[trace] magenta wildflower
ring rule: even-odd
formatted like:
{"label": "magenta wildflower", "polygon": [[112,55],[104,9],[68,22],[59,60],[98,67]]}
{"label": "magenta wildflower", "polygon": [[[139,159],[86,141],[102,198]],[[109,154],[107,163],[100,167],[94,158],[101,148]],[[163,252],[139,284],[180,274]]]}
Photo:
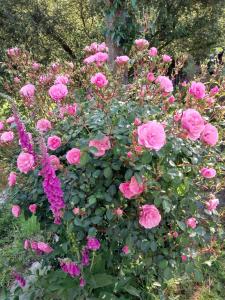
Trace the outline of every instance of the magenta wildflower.
{"label": "magenta wildflower", "polygon": [[80,276],[80,269],[78,265],[74,262],[61,262],[60,265],[63,272],[67,273],[72,277],[76,277]]}
{"label": "magenta wildflower", "polygon": [[98,250],[100,248],[100,244],[99,240],[94,237],[88,237],[87,248],[87,249],[92,250]]}
{"label": "magenta wildflower", "polygon": [[26,285],[26,281],[21,275],[16,272],[13,272],[13,275],[19,286],[22,288]]}
{"label": "magenta wildflower", "polygon": [[82,264],[84,266],[88,266],[89,264],[89,250],[85,247],[82,251],[81,265]]}

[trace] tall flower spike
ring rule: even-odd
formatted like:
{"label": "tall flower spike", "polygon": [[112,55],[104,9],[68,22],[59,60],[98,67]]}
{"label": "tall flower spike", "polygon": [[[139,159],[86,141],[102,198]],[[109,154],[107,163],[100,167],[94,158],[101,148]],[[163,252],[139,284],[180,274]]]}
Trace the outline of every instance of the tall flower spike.
{"label": "tall flower spike", "polygon": [[42,166],[41,175],[42,175],[44,179],[42,184],[43,186],[44,191],[50,204],[50,208],[54,216],[54,223],[57,224],[61,224],[62,210],[65,206],[63,195],[63,192],[61,187],[61,183],[58,177],[56,176],[55,171],[51,164],[50,156],[47,152],[47,148],[43,138],[41,138],[41,141],[40,146],[42,155],[41,162]]}

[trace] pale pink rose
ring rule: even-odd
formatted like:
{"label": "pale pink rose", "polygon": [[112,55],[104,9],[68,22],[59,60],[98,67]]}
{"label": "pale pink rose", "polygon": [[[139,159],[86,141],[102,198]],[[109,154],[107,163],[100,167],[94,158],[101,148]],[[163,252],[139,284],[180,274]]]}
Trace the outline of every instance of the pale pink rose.
{"label": "pale pink rose", "polygon": [[195,229],[197,226],[197,222],[195,218],[193,217],[192,217],[188,219],[187,218],[186,223],[187,227],[189,227],[193,229]]}
{"label": "pale pink rose", "polygon": [[16,180],[17,176],[15,172],[10,172],[9,176],[8,177],[8,185],[11,187],[15,185],[16,184]]}
{"label": "pale pink rose", "polygon": [[159,210],[153,205],[146,204],[140,207],[139,221],[140,225],[147,229],[150,229],[155,227],[158,226],[161,220],[161,216]]}
{"label": "pale pink rose", "polygon": [[175,112],[173,118],[173,119],[175,122],[179,122],[181,120],[182,114],[183,113]]}
{"label": "pale pink rose", "polygon": [[53,250],[53,248],[52,248],[47,244],[43,242],[38,242],[37,245],[38,250],[42,251],[43,252],[48,254],[52,252]]}
{"label": "pale pink rose", "polygon": [[21,213],[21,209],[19,205],[13,205],[11,210],[14,217],[18,218],[19,217]]}
{"label": "pale pink rose", "polygon": [[142,183],[138,183],[138,182],[134,176],[133,176],[129,182],[121,183],[119,187],[119,189],[125,198],[130,199],[131,199],[143,193],[144,189],[144,184]]}
{"label": "pale pink rose", "polygon": [[84,63],[88,65],[94,63],[95,61],[95,55],[90,55],[92,56],[88,56],[88,57],[84,59]]}
{"label": "pale pink rose", "polygon": [[55,84],[51,87],[50,88],[48,92],[50,97],[51,97],[51,99],[57,102],[62,100],[67,96],[68,92],[67,86],[64,84],[58,83],[60,84]]}
{"label": "pale pink rose", "polygon": [[33,214],[35,214],[37,209],[37,205],[36,204],[33,204],[29,205],[29,211]]}
{"label": "pale pink rose", "polygon": [[103,51],[108,52],[108,48],[105,43],[104,41],[103,43],[99,44],[98,43],[97,50],[100,51],[105,52]]}
{"label": "pale pink rose", "polygon": [[122,252],[125,254],[129,254],[130,250],[129,251],[129,247],[130,246],[126,245],[122,248]]}
{"label": "pale pink rose", "polygon": [[151,82],[153,82],[155,79],[154,73],[150,72],[147,74],[147,80]]}
{"label": "pale pink rose", "polygon": [[39,70],[40,66],[40,64],[36,62],[32,63],[32,69],[36,71]]}
{"label": "pale pink rose", "polygon": [[213,168],[209,168],[203,167],[200,171],[201,175],[205,178],[209,178],[208,179],[212,178],[216,176],[216,170]]}
{"label": "pale pink rose", "polygon": [[134,121],[134,125],[137,126],[141,125],[141,123],[142,123],[140,119],[136,117]]}
{"label": "pale pink rose", "polygon": [[97,65],[97,66],[101,66],[102,65],[106,62],[108,61],[109,57],[107,53],[102,52],[98,52],[94,55],[95,57],[95,61]]}
{"label": "pale pink rose", "polygon": [[181,255],[181,258],[182,262],[186,262],[187,260],[187,256],[185,255]]}
{"label": "pale pink rose", "polygon": [[161,90],[167,93],[169,93],[173,91],[173,84],[171,80],[166,76],[158,76],[156,80],[156,83],[159,83],[160,85]]}
{"label": "pale pink rose", "polygon": [[80,208],[76,207],[73,209],[74,216],[75,215],[79,215],[80,213]]}
{"label": "pale pink rose", "polygon": [[211,146],[215,146],[217,144],[219,136],[218,135],[218,131],[216,127],[208,123],[209,124],[206,124],[203,131],[202,131],[200,139],[205,143]]}
{"label": "pale pink rose", "polygon": [[210,91],[210,95],[213,96],[217,94],[217,92],[218,94],[220,90],[218,86],[213,87]]}
{"label": "pale pink rose", "polygon": [[61,138],[57,136],[50,136],[47,141],[48,148],[51,150],[55,150],[59,148],[61,145]]}
{"label": "pale pink rose", "polygon": [[89,147],[93,147],[97,149],[98,151],[94,153],[94,156],[99,157],[105,155],[106,150],[107,150],[111,149],[111,145],[110,142],[109,137],[105,136],[101,139],[97,140],[97,139],[95,140],[91,140],[89,143]]}
{"label": "pale pink rose", "polygon": [[17,160],[17,166],[20,171],[21,172],[26,174],[31,170],[33,169],[34,163],[34,158],[32,154],[28,153],[21,152],[18,157]]}
{"label": "pale pink rose", "polygon": [[165,54],[163,55],[162,56],[163,62],[167,62],[165,63],[170,62],[172,61],[172,60],[171,56],[170,56],[166,54]]}
{"label": "pale pink rose", "polygon": [[60,161],[58,157],[54,155],[50,155],[49,157],[50,161],[51,164],[54,169],[54,170],[58,170],[60,167]]}
{"label": "pale pink rose", "polygon": [[101,73],[97,73],[91,77],[91,83],[95,85],[99,88],[102,88],[108,84],[108,81],[105,75]]}
{"label": "pale pink rose", "polygon": [[0,141],[3,143],[8,143],[12,141],[13,141],[14,137],[14,133],[11,131],[6,131],[2,133],[0,137]]}
{"label": "pale pink rose", "polygon": [[76,165],[80,164],[81,153],[80,149],[74,148],[73,148],[67,152],[66,157],[67,160],[69,164]]}
{"label": "pale pink rose", "polygon": [[4,124],[1,120],[0,123],[0,131],[4,129]]}
{"label": "pale pink rose", "polygon": [[37,121],[36,128],[38,130],[41,132],[44,132],[50,130],[52,128],[51,123],[51,122],[46,119],[41,119]]}
{"label": "pale pink rose", "polygon": [[139,145],[141,145],[152,150],[156,150],[157,151],[159,150],[165,145],[166,141],[166,136],[163,125],[155,121],[150,121],[138,127],[138,141]]}
{"label": "pale pink rose", "polygon": [[119,216],[120,218],[122,216],[124,212],[123,211],[121,208],[118,208],[114,210],[115,215]]}
{"label": "pale pink rose", "polygon": [[219,199],[213,198],[215,199],[210,199],[210,200],[206,202],[206,206],[207,210],[211,212],[215,210],[216,210],[216,209],[219,204]]}
{"label": "pale pink rose", "polygon": [[168,102],[171,104],[175,102],[175,97],[174,96],[170,96],[168,99]]}
{"label": "pale pink rose", "polygon": [[174,233],[172,234],[174,238],[177,238],[179,236],[178,232],[174,231],[176,232],[172,232]]}
{"label": "pale pink rose", "polygon": [[125,55],[123,56],[117,56],[115,60],[115,62],[119,65],[126,65],[128,63],[129,59],[129,57]]}
{"label": "pale pink rose", "polygon": [[138,50],[142,50],[146,48],[148,48],[149,44],[149,42],[145,39],[138,39],[134,41],[135,45],[136,46]]}
{"label": "pale pink rose", "polygon": [[199,82],[193,82],[192,81],[191,86],[189,89],[189,93],[192,95],[197,99],[202,99],[204,98],[206,94],[205,93],[205,85],[203,83]]}
{"label": "pale pink rose", "polygon": [[24,242],[24,249],[27,250],[29,249],[31,245],[30,246],[30,241],[26,239]]}
{"label": "pale pink rose", "polygon": [[69,79],[68,75],[57,75],[55,80],[54,83],[55,84],[64,84],[65,85],[69,83]]}
{"label": "pale pink rose", "polygon": [[6,121],[7,124],[11,124],[15,122],[15,120],[14,116],[10,116],[12,117],[9,117]]}
{"label": "pale pink rose", "polygon": [[34,85],[32,84],[28,84],[24,86],[20,89],[20,91],[19,92],[21,96],[22,97],[26,98],[31,99],[34,97],[36,89]]}
{"label": "pale pink rose", "polygon": [[14,77],[14,79],[13,79],[15,84],[21,83],[19,82],[21,81],[19,77]]}
{"label": "pale pink rose", "polygon": [[153,47],[151,47],[149,51],[149,56],[153,57],[157,56],[158,51],[157,48]]}
{"label": "pale pink rose", "polygon": [[130,158],[134,155],[133,154],[130,150],[128,153],[127,151],[127,157]]}
{"label": "pale pink rose", "polygon": [[181,124],[182,128],[186,130],[188,134],[188,137],[192,140],[197,140],[200,136],[205,127],[204,120],[201,116],[196,110],[192,109],[186,109],[188,110],[184,111],[181,119]]}
{"label": "pale pink rose", "polygon": [[21,51],[20,50],[19,48],[15,47],[13,48],[11,48],[7,49],[7,55],[11,57],[18,57],[19,56]]}

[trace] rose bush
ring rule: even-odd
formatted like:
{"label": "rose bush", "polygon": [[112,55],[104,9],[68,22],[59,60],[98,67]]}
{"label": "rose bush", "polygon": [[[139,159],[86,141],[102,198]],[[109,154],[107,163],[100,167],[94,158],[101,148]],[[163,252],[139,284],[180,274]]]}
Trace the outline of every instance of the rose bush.
{"label": "rose bush", "polygon": [[[66,64],[56,63],[48,67],[33,68],[33,62],[22,50],[10,57],[9,68],[14,77],[21,78],[20,82],[12,87],[6,82],[5,89],[12,96],[10,101],[14,118],[11,126],[4,119],[1,135],[8,130],[14,130],[15,139],[0,144],[5,148],[14,146],[9,173],[9,188],[13,215],[18,219],[22,213],[28,220],[35,214],[43,232],[42,236],[26,236],[24,251],[30,251],[49,270],[31,284],[22,280],[28,275],[15,270],[16,278],[22,288],[14,293],[49,299],[85,299],[90,296],[99,299],[150,299],[151,289],[155,287],[164,287],[166,281],[178,273],[188,272],[195,275],[196,280],[202,277],[194,265],[202,247],[211,246],[211,242],[223,233],[220,225],[215,194],[221,188],[215,172],[220,173],[217,148],[220,143],[220,129],[211,124],[212,115],[216,112],[219,119],[221,111],[217,109],[217,93],[213,95],[215,101],[207,102],[212,86],[194,82],[175,87],[171,78],[167,77],[167,71],[171,57],[167,55],[160,56],[155,48],[148,51],[149,42],[141,39],[136,41],[131,59],[116,58],[116,71],[112,73],[107,64],[107,55],[98,54],[97,46],[85,60],[80,70],[73,70]],[[121,84],[129,63],[133,70],[129,85]],[[74,71],[81,77],[82,87],[74,84]],[[32,87],[32,93],[21,93],[29,83]],[[21,118],[21,106],[25,111],[26,119]],[[107,47],[101,52],[107,54]],[[220,89],[225,87],[224,81]]]}

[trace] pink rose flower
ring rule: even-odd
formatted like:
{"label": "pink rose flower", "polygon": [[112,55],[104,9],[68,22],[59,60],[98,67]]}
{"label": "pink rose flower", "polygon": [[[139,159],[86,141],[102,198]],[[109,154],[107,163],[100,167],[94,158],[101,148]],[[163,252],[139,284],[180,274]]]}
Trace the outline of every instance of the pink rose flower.
{"label": "pink rose flower", "polygon": [[158,76],[156,80],[156,83],[159,83],[160,85],[161,90],[167,93],[169,93],[173,91],[173,86],[172,82],[168,77],[164,76]]}
{"label": "pink rose flower", "polygon": [[200,170],[201,175],[205,178],[209,178],[208,179],[212,178],[216,176],[216,170],[212,168],[208,168],[204,167]]}
{"label": "pink rose flower", "polygon": [[75,103],[71,104],[66,105],[66,113],[71,116],[74,116],[76,114],[78,107],[79,106]]}
{"label": "pink rose flower", "polygon": [[157,48],[153,47],[151,47],[149,51],[149,56],[153,57],[157,56],[158,51]]}
{"label": "pink rose flower", "polygon": [[141,206],[140,209],[139,221],[140,225],[147,229],[150,229],[158,226],[161,220],[161,216],[159,210],[153,205],[146,204],[146,205]]}
{"label": "pink rose flower", "polygon": [[98,151],[94,153],[94,156],[99,157],[105,155],[106,150],[107,150],[111,149],[111,145],[110,142],[109,137],[105,136],[101,139],[97,140],[97,139],[95,140],[91,140],[89,143],[89,147],[93,147],[97,149]]}
{"label": "pink rose flower", "polygon": [[168,102],[171,104],[175,102],[175,97],[174,96],[170,96],[168,99]]}
{"label": "pink rose flower", "polygon": [[130,158],[134,155],[133,154],[130,150],[128,153],[127,151],[127,157]]}
{"label": "pink rose flower", "polygon": [[33,214],[35,214],[37,209],[37,205],[36,204],[33,204],[29,205],[29,211]]}
{"label": "pink rose flower", "polygon": [[174,231],[176,232],[172,232],[174,233],[172,234],[174,238],[177,238],[179,236],[178,232]]}
{"label": "pink rose flower", "polygon": [[173,118],[173,119],[175,122],[179,122],[181,120],[182,114],[183,113],[175,112]]}
{"label": "pink rose flower", "polygon": [[88,65],[94,63],[95,61],[95,55],[91,55],[91,56],[86,57],[83,62]]}
{"label": "pink rose flower", "polygon": [[186,223],[187,227],[189,227],[193,229],[195,229],[197,226],[197,220],[193,217],[192,217],[188,219],[187,218]]}
{"label": "pink rose flower", "polygon": [[15,185],[16,184],[16,180],[17,176],[15,172],[10,172],[9,176],[8,177],[8,185],[11,187]]}
{"label": "pink rose flower", "polygon": [[38,242],[37,245],[38,250],[42,251],[43,252],[48,254],[52,252],[53,250],[53,248],[52,248],[47,244],[43,242]]}
{"label": "pink rose flower", "polygon": [[0,123],[0,131],[4,129],[4,124],[1,120]]}
{"label": "pink rose flower", "polygon": [[206,124],[203,131],[202,131],[200,139],[205,143],[211,146],[215,146],[217,144],[218,140],[218,132],[216,127],[208,123],[209,124]]}
{"label": "pink rose flower", "polygon": [[12,117],[9,117],[6,121],[7,124],[11,124],[15,122],[15,120],[14,116],[10,116]]}
{"label": "pink rose flower", "polygon": [[138,141],[139,145],[141,145],[149,149],[158,151],[159,150],[165,145],[166,141],[166,137],[163,125],[155,121],[150,121],[138,127]]}
{"label": "pink rose flower", "polygon": [[187,260],[187,256],[185,255],[181,255],[181,258],[182,262],[186,262]]}
{"label": "pink rose flower", "polygon": [[134,176],[133,176],[129,182],[121,183],[119,187],[119,189],[125,198],[130,199],[131,199],[143,193],[144,189],[144,184],[142,183],[138,183],[138,182]]}
{"label": "pink rose flower", "polygon": [[14,217],[18,218],[19,217],[21,213],[21,209],[19,205],[13,205],[11,210]]}
{"label": "pink rose flower", "polygon": [[88,238],[87,245],[87,249],[92,250],[98,250],[100,247],[101,246],[99,240],[94,237],[88,237],[87,240]]}
{"label": "pink rose flower", "polygon": [[35,94],[36,89],[34,85],[32,84],[28,84],[24,86],[23,86],[20,90],[19,92],[21,96],[22,97],[26,98],[30,99],[28,98],[33,98]]}
{"label": "pink rose flower", "polygon": [[11,131],[6,131],[2,133],[0,137],[0,141],[3,143],[8,143],[12,141],[13,141],[14,137],[14,133]]}
{"label": "pink rose flower", "polygon": [[122,252],[125,254],[129,254],[130,250],[129,251],[129,247],[130,246],[126,245],[122,248]]}
{"label": "pink rose flower", "polygon": [[7,55],[10,57],[18,57],[20,54],[20,49],[16,47],[12,48],[7,49]]}
{"label": "pink rose flower", "polygon": [[59,75],[57,76],[56,77],[56,78],[54,82],[55,86],[57,84],[61,84],[65,85],[69,83],[69,79],[68,75]]}
{"label": "pink rose flower", "polygon": [[154,73],[150,72],[147,74],[147,80],[151,82],[153,82],[155,79]]}
{"label": "pink rose flower", "polygon": [[97,52],[94,56],[96,64],[98,65],[96,66],[100,66],[103,65],[107,60],[108,62],[109,57],[107,53],[101,52]]}
{"label": "pink rose flower", "polygon": [[166,63],[173,61],[172,60],[171,56],[170,56],[166,54],[162,55],[163,62],[167,62]]}
{"label": "pink rose flower", "polygon": [[122,209],[120,208],[118,208],[114,210],[115,215],[118,215],[116,216],[121,217],[123,214],[124,213]]}
{"label": "pink rose flower", "polygon": [[24,249],[27,250],[30,248],[30,241],[26,239],[24,242]]}
{"label": "pink rose flower", "polygon": [[129,59],[129,57],[125,55],[123,56],[117,56],[115,60],[115,62],[119,65],[126,65],[128,63]]}
{"label": "pink rose flower", "polygon": [[215,210],[216,210],[216,209],[219,204],[219,199],[213,198],[215,199],[210,199],[210,200],[206,202],[206,207],[209,212],[211,212]]}
{"label": "pink rose flower", "polygon": [[17,166],[20,171],[21,172],[26,174],[33,168],[34,164],[34,158],[32,154],[28,153],[21,152],[18,157],[17,160]]}
{"label": "pink rose flower", "polygon": [[36,251],[37,249],[38,251],[38,243],[35,241],[30,241],[30,243],[31,249]]}
{"label": "pink rose flower", "polygon": [[41,119],[37,121],[36,128],[38,130],[41,132],[44,132],[50,130],[52,128],[51,123],[51,122],[46,119]]}
{"label": "pink rose flower", "polygon": [[186,109],[188,110],[184,111],[181,119],[181,124],[182,128],[186,130],[188,134],[188,137],[192,140],[197,140],[200,136],[205,127],[204,120],[201,116],[196,110],[192,109]]}
{"label": "pink rose flower", "polygon": [[205,96],[205,85],[203,83],[199,82],[193,82],[192,81],[191,86],[189,89],[189,93],[195,97],[197,99],[203,99]]}
{"label": "pink rose flower", "polygon": [[36,62],[35,61],[32,65],[32,69],[36,71],[39,70],[40,66],[40,64]]}
{"label": "pink rose flower", "polygon": [[149,46],[149,42],[145,39],[136,39],[134,42],[136,47],[137,47],[138,50],[142,50],[148,47]]}
{"label": "pink rose flower", "polygon": [[108,84],[108,81],[105,75],[101,73],[97,73],[91,77],[91,83],[95,85],[99,88],[102,88]]}
{"label": "pink rose flower", "polygon": [[73,148],[67,152],[66,157],[67,160],[69,164],[76,165],[80,164],[81,153],[80,149],[76,148]]}
{"label": "pink rose flower", "polygon": [[220,90],[218,86],[213,87],[210,91],[210,95],[213,96],[217,94],[217,92],[218,94]]}
{"label": "pink rose flower", "polygon": [[57,136],[50,136],[48,139],[47,143],[48,147],[50,150],[54,150],[58,149],[61,145],[61,138]]}
{"label": "pink rose flower", "polygon": [[79,207],[75,207],[73,210],[74,215],[79,215],[80,213],[80,208]]}
{"label": "pink rose flower", "polygon": [[86,284],[86,282],[84,278],[80,278],[79,285],[80,287],[84,287]]}
{"label": "pink rose flower", "polygon": [[54,155],[50,155],[49,157],[50,161],[51,164],[54,169],[54,170],[58,170],[60,167],[60,161],[58,157]]}
{"label": "pink rose flower", "polygon": [[137,126],[141,125],[141,123],[142,123],[140,119],[136,117],[134,121],[134,125]]}
{"label": "pink rose flower", "polygon": [[56,84],[51,87],[50,88],[48,92],[50,97],[51,97],[51,99],[57,102],[59,102],[67,96],[68,92],[67,86],[63,84],[59,83],[60,84]]}

